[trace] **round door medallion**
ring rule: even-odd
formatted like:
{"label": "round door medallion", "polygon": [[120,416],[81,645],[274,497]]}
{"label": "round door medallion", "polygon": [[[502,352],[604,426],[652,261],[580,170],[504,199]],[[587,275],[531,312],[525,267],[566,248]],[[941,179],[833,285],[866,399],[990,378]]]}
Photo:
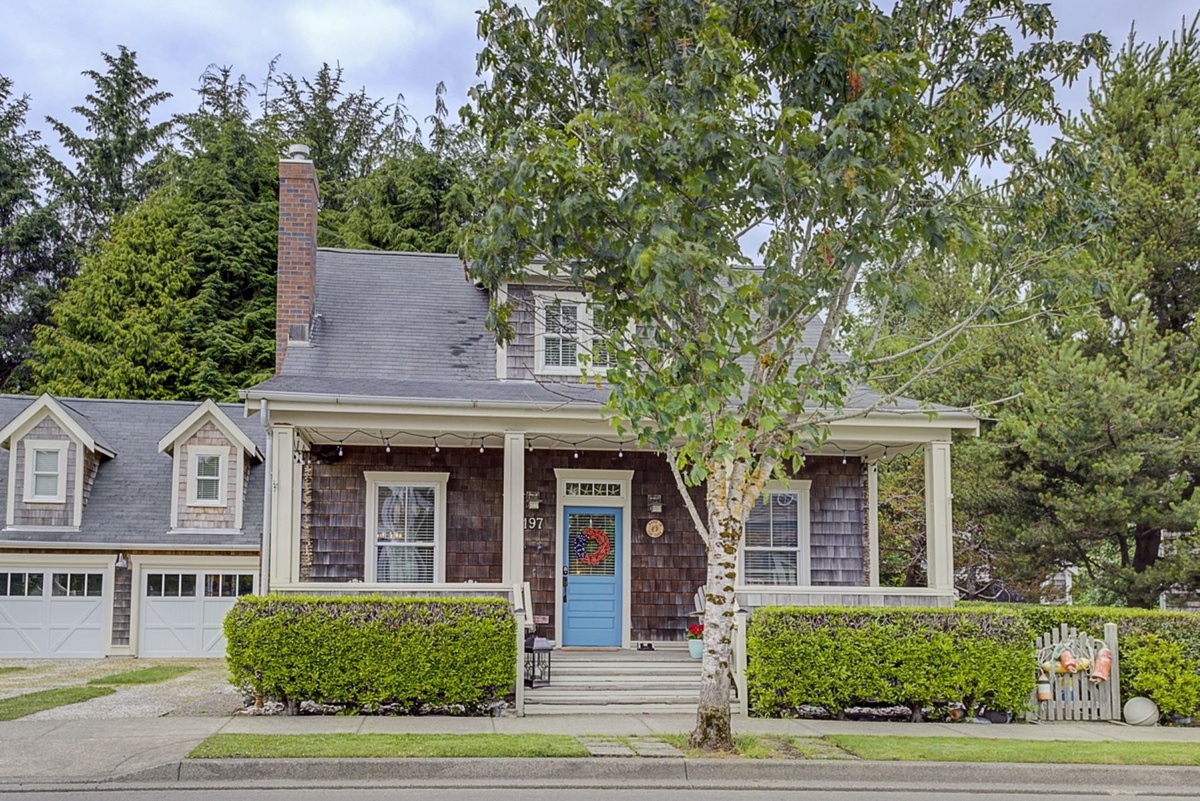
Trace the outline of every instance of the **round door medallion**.
{"label": "round door medallion", "polygon": [[654,519],[647,522],[646,527],[646,534],[651,538],[659,538],[664,532],[664,526],[661,520]]}

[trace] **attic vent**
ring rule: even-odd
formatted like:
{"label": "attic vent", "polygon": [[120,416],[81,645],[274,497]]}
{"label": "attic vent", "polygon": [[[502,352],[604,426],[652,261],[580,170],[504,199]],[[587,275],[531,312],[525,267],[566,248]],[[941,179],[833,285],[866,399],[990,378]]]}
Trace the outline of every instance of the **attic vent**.
{"label": "attic vent", "polygon": [[304,144],[294,143],[287,146],[287,156],[289,159],[306,160],[310,160],[310,148]]}

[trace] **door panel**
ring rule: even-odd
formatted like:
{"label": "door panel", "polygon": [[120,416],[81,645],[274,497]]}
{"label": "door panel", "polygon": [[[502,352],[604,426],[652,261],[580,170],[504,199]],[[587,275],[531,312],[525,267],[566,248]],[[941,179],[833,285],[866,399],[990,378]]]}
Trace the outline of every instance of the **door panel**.
{"label": "door panel", "polygon": [[563,645],[568,646],[586,646],[609,647],[622,645],[622,597],[621,552],[622,510],[613,508],[567,507],[564,511],[564,550],[566,569],[563,579]]}

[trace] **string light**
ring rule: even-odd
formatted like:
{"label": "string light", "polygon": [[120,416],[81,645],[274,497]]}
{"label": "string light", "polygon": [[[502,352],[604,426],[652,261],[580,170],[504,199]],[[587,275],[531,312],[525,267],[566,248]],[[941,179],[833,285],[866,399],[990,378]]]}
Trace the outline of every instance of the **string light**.
{"label": "string light", "polygon": [[[305,441],[314,445],[336,446],[338,455],[344,456],[344,444],[375,443],[389,454],[394,444],[399,447],[412,446],[412,441],[432,443],[434,453],[441,453],[441,439],[448,439],[448,447],[479,447],[481,452],[486,452],[488,435],[442,432],[435,435],[416,431],[394,430],[367,430],[339,431],[340,440],[317,429],[302,429]],[[615,447],[617,458],[624,458],[625,439],[611,439],[601,436],[591,436],[580,439],[565,439],[545,434],[525,438],[526,447],[529,452],[535,452],[534,437],[538,440],[541,448],[571,450],[573,459],[578,459],[581,447],[609,451]],[[820,447],[813,442],[807,447],[798,447],[797,452],[798,458],[821,457],[835,457],[840,450],[843,464],[847,464],[850,454],[858,457],[878,455],[880,445],[872,444],[848,448],[828,443],[829,452],[822,453]],[[904,456],[919,452],[925,444],[916,442],[913,448],[884,446],[881,458]],[[657,449],[651,452],[662,455],[661,449]]]}

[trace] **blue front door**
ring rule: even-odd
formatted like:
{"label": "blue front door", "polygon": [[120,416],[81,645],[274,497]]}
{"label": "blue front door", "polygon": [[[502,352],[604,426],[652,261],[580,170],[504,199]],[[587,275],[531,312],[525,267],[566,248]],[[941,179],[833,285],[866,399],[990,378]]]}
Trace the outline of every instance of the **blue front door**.
{"label": "blue front door", "polygon": [[563,530],[564,534],[563,619],[562,634],[564,646],[618,646],[622,644],[621,627],[622,598],[620,536],[622,528],[622,509],[572,506],[564,509]]}

